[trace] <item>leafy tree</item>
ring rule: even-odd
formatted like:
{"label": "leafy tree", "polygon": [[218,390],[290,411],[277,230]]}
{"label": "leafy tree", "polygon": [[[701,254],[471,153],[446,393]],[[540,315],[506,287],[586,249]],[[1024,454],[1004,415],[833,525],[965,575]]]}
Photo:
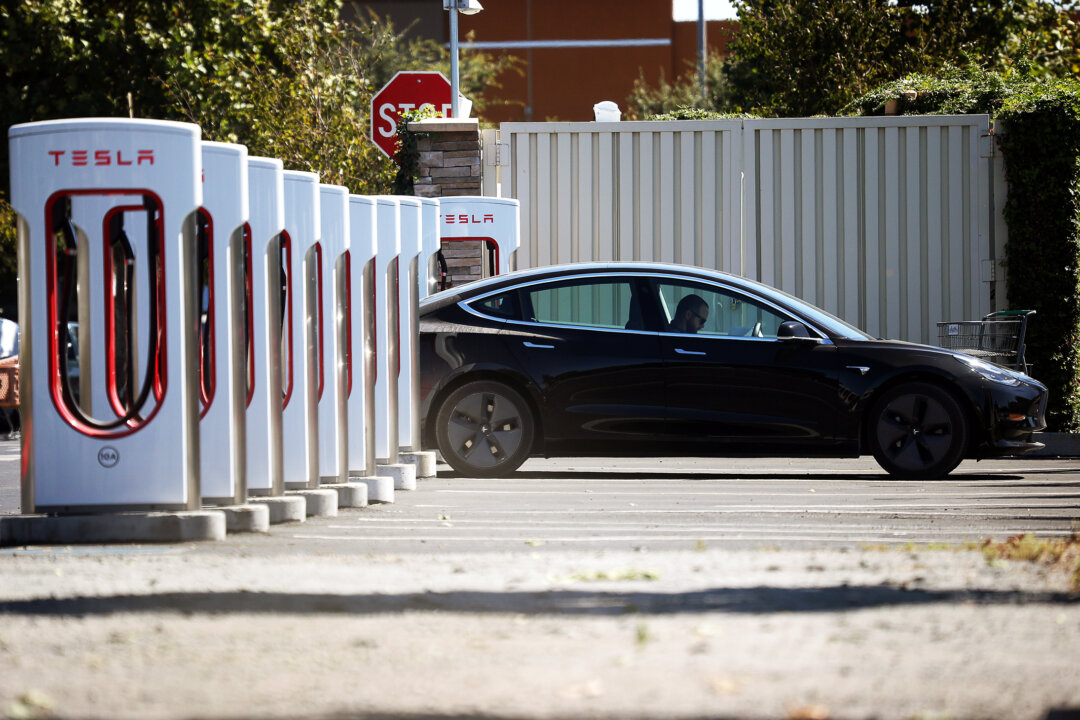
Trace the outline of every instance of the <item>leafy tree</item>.
{"label": "leafy tree", "polygon": [[736,5],[739,14],[740,31],[731,46],[735,61],[729,69],[737,103],[744,107],[765,110],[772,115],[817,115],[840,106],[848,99],[894,77],[894,65],[911,62],[897,27],[899,20],[887,0],[845,0],[826,2],[811,0],[740,0]]}
{"label": "leafy tree", "polygon": [[[365,17],[358,18],[348,29],[362,51],[372,84],[376,92],[398,72],[404,70],[437,70],[450,78],[450,57],[446,46],[434,40],[420,38],[406,39],[409,26],[398,31],[389,19],[383,19],[369,9]],[[488,97],[489,90],[502,88],[497,78],[507,71],[522,73],[520,60],[513,56],[492,54],[470,49],[461,49],[459,57],[460,92],[473,102],[473,115],[479,117],[494,101]],[[471,43],[475,35],[470,31],[464,40],[464,44]]]}
{"label": "leafy tree", "polygon": [[930,72],[949,64],[974,64],[996,71],[1005,70],[1021,60],[1027,64],[1027,72],[1060,76],[1076,75],[1080,69],[1077,60],[1078,26],[1074,19],[1078,6],[1075,0],[936,0],[928,4],[914,0],[901,0],[906,34],[922,60],[918,71]]}
{"label": "leafy tree", "polygon": [[[201,125],[205,139],[244,143],[251,153],[279,157],[290,167],[319,171],[327,181],[344,184],[356,192],[388,192],[392,186],[394,167],[367,139],[371,96],[400,69],[438,69],[448,73],[449,53],[435,41],[407,40],[391,24],[372,14],[348,26],[339,21],[340,0],[192,0],[182,3],[163,3],[152,0],[23,0],[0,4],[0,124],[4,125],[66,117],[129,116],[191,121]],[[512,62],[474,51],[462,54],[462,86],[478,111],[484,107],[484,92]],[[14,288],[15,231],[5,193],[0,192],[0,292]],[[0,150],[1,187],[7,187],[9,173],[6,142]]]}
{"label": "leafy tree", "polygon": [[[275,57],[275,36],[281,26],[293,22],[294,9],[276,11],[268,0],[196,0],[184,3],[160,3],[147,0],[119,3],[109,0],[31,0],[4,4],[0,9],[0,119],[5,127],[15,123],[66,117],[129,116],[180,119],[184,116],[169,94],[166,83],[190,88],[198,101],[212,100],[196,90],[204,78],[223,73],[230,62],[239,57]],[[326,0],[316,0],[307,4],[333,19],[334,5]],[[6,146],[1,171],[7,176]]]}
{"label": "leafy tree", "polygon": [[727,74],[724,69],[724,61],[717,53],[709,53],[706,64],[706,93],[702,98],[697,67],[688,67],[685,72],[669,83],[662,71],[656,88],[649,85],[642,70],[627,101],[627,119],[635,120],[672,112],[681,109],[694,109],[710,112],[721,112],[731,107],[730,88]]}
{"label": "leafy tree", "polygon": [[1074,20],[1080,7],[1075,0],[785,0],[735,0],[741,27],[730,45],[731,55],[722,63],[710,58],[710,88],[721,88],[703,103],[697,99],[696,83],[690,75],[670,84],[662,80],[656,89],[639,80],[630,101],[644,115],[685,105],[723,112],[748,111],[771,116],[809,116],[832,113],[876,87],[911,73],[935,73],[947,65],[975,65],[1002,71],[1024,58],[1039,73],[1060,76],[1080,75],[1080,25]]}
{"label": "leafy tree", "polygon": [[371,194],[389,192],[394,168],[367,138],[367,115],[372,95],[377,88],[366,52],[387,38],[386,30],[374,36],[369,44],[337,22],[337,4],[325,1],[321,3],[298,3],[287,13],[288,21],[274,27],[272,51],[226,57],[213,70],[191,82],[179,75],[163,81],[172,111],[201,126],[204,137],[245,144],[251,154],[281,158],[288,168],[319,172],[324,182],[344,185],[354,192]]}
{"label": "leafy tree", "polygon": [[[408,39],[391,24],[372,13],[348,26],[335,21],[336,3],[323,0],[334,12],[300,3],[293,9],[291,21],[276,28],[275,55],[235,56],[225,61],[214,74],[197,83],[166,82],[171,95],[177,98],[188,119],[200,125],[207,136],[245,144],[251,152],[283,159],[287,166],[321,173],[324,181],[348,186],[353,192],[369,194],[393,192],[395,168],[368,139],[371,97],[401,70],[439,70],[449,75],[448,51],[433,40]],[[486,106],[484,90],[496,86],[494,77],[512,65],[512,61],[477,53],[467,56],[461,67],[462,89],[480,111]]]}
{"label": "leafy tree", "polygon": [[[145,117],[179,120],[189,117],[174,99],[179,87],[194,105],[221,108],[220,85],[207,85],[207,78],[224,78],[240,59],[272,65],[285,72],[285,51],[276,40],[282,30],[297,27],[299,11],[305,12],[305,20],[320,19],[313,32],[335,20],[338,5],[331,0],[314,0],[297,7],[284,1],[280,8],[270,0],[195,0],[183,3],[164,3],[142,0],[120,3],[110,0],[27,0],[0,5],[0,123],[4,128],[17,123],[68,117]],[[0,227],[0,291],[14,291],[15,225],[6,220]],[[6,142],[0,149],[0,186],[7,187],[10,172]],[[5,193],[0,193],[4,220],[11,216]],[[237,93],[243,91],[245,78],[234,78]]]}

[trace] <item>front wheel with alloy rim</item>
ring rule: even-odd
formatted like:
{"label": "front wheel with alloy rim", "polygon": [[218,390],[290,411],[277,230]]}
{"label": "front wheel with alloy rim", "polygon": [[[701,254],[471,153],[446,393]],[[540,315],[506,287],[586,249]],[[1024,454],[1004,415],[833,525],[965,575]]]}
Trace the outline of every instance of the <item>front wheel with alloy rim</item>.
{"label": "front wheel with alloy rim", "polygon": [[471,477],[495,477],[507,475],[517,469],[531,453],[535,424],[527,402],[516,390],[498,381],[481,380],[467,383],[451,393],[442,404],[436,417],[436,437],[439,450],[446,462],[463,475]]}
{"label": "front wheel with alloy rim", "polygon": [[935,385],[919,382],[911,382],[891,388],[875,402],[869,418],[868,435],[875,460],[891,475],[907,479],[928,479],[943,478],[959,464],[965,453],[968,441],[968,429],[966,417],[959,403],[950,393]]}

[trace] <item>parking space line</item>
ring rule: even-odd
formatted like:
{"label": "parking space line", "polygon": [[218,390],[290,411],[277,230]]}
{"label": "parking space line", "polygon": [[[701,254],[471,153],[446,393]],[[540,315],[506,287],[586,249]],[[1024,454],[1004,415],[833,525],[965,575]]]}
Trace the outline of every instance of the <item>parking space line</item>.
{"label": "parking space line", "polygon": [[[922,528],[909,531],[901,530],[875,534],[853,535],[848,532],[836,531],[816,533],[812,531],[804,531],[800,534],[776,533],[765,530],[741,529],[723,533],[703,533],[683,535],[657,535],[645,537],[638,535],[610,536],[565,536],[545,537],[537,535],[491,536],[417,535],[361,536],[319,535],[292,534],[290,538],[300,540],[367,542],[396,542],[411,540],[419,542],[523,543],[595,543],[618,542],[647,543],[666,542],[693,543],[700,541],[754,540],[778,542],[787,541],[835,541],[855,544],[875,542],[910,541],[913,536],[925,537],[924,542],[941,541],[943,537],[966,538],[982,540],[985,536],[961,531],[950,533],[937,530],[930,535]],[[1028,528],[1013,528],[996,530],[996,535],[1009,536],[1032,531]],[[1047,535],[1064,534],[1051,531],[1039,531]]]}

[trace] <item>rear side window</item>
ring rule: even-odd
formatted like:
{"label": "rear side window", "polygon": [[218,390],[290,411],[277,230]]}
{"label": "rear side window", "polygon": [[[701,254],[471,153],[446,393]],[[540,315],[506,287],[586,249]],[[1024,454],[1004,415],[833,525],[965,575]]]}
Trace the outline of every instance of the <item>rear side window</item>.
{"label": "rear side window", "polygon": [[522,316],[517,290],[513,290],[481,299],[468,304],[471,308],[480,313],[501,320],[521,320]]}
{"label": "rear side window", "polygon": [[523,289],[525,306],[531,314],[526,319],[537,323],[617,329],[640,329],[642,325],[640,311],[630,282],[625,280],[588,279],[574,282],[566,282],[555,285],[535,286]]}

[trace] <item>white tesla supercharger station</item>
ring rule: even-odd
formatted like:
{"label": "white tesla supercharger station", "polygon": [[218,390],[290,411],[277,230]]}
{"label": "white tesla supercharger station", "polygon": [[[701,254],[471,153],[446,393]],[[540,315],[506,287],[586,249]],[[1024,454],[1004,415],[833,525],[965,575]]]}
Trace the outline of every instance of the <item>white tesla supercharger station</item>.
{"label": "white tesla supercharger station", "polygon": [[321,307],[319,327],[321,335],[319,343],[322,381],[318,402],[319,475],[322,483],[335,484],[348,482],[347,434],[348,430],[346,399],[348,388],[347,342],[349,305],[346,293],[347,285],[349,210],[349,193],[347,188],[337,185],[321,184],[319,190],[321,237],[320,241]]}
{"label": "white tesla supercharger station", "polygon": [[424,250],[436,246],[438,201],[403,197],[400,201],[401,236],[401,252],[399,262],[400,277],[398,298],[399,320],[398,427],[399,457],[401,463],[411,465],[417,478],[435,477],[436,458],[433,452],[421,450],[419,346],[419,302],[422,284],[427,295],[429,268],[429,259]]}
{"label": "white tesla supercharger station", "polygon": [[410,268],[410,329],[407,334],[411,341],[411,351],[407,356],[411,372],[407,373],[405,359],[402,364],[402,372],[399,378],[399,406],[408,403],[411,419],[411,424],[400,423],[402,435],[399,439],[401,451],[401,461],[413,465],[418,479],[435,477],[437,461],[435,451],[422,450],[421,405],[421,393],[419,365],[419,301],[438,290],[442,274],[438,256],[439,246],[440,200],[424,197],[420,202],[420,228],[419,251]]}
{"label": "white tesla supercharger station", "polygon": [[401,236],[401,245],[399,257],[398,310],[399,319],[398,368],[398,441],[399,451],[410,452],[419,451],[419,348],[417,340],[418,317],[417,312],[418,297],[419,267],[423,241],[423,227],[422,204],[418,198],[402,197],[399,201]]}
{"label": "white tesla supercharger station", "polygon": [[420,273],[417,279],[418,299],[421,300],[438,291],[441,277],[441,269],[438,263],[438,253],[440,248],[439,235],[440,211],[440,201],[432,198],[422,198],[422,243],[419,263]]}
{"label": "white tesla supercharger station", "polygon": [[397,265],[401,240],[399,201],[397,197],[379,196],[376,198],[377,246],[374,275],[375,321],[375,439],[377,464],[391,464],[397,461],[398,444],[397,399],[396,387],[398,358],[397,347]]}
{"label": "white tesla supercharger station", "polygon": [[[25,513],[106,512],[116,510],[196,510],[200,503],[196,298],[184,290],[194,286],[196,214],[201,203],[199,127],[191,124],[148,120],[85,119],[40,122],[13,126],[9,131],[12,204],[18,215],[23,430],[22,506]],[[79,292],[80,238],[70,219],[73,198],[123,198],[109,224],[122,214],[145,226],[145,237],[84,235],[82,243],[102,242],[101,265],[85,267],[88,274],[101,273],[102,307],[94,308]],[[92,339],[106,349],[105,364],[84,381],[75,359]],[[94,392],[82,393],[87,384],[104,383],[110,407],[93,408]],[[106,216],[95,222],[81,210],[87,227],[106,227]]]}
{"label": "white tesla supercharger station", "polygon": [[247,163],[251,246],[249,270],[252,302],[250,307],[251,323],[250,383],[246,414],[247,482],[249,496],[281,497],[284,492],[282,433],[282,277],[281,264],[283,243],[288,244],[284,232],[284,188],[283,163],[278,159],[250,156]]}
{"label": "white tesla supercharger station", "polygon": [[440,238],[443,243],[461,241],[481,241],[493,254],[494,274],[489,267],[483,268],[481,275],[504,274],[514,269],[516,265],[515,253],[520,248],[520,203],[517,199],[469,196],[440,198]]}
{"label": "white tesla supercharger station", "polygon": [[198,223],[198,266],[200,313],[200,386],[201,416],[200,424],[201,490],[204,505],[240,505],[247,496],[245,429],[248,375],[247,361],[251,326],[246,309],[248,305],[245,256],[250,254],[250,243],[247,148],[241,145],[205,141],[202,145],[203,202]]}
{"label": "white tesla supercharger station", "polygon": [[393,476],[395,489],[415,489],[415,467],[399,464],[398,419],[398,389],[400,320],[398,307],[399,257],[401,250],[401,223],[400,198],[391,196],[376,196],[377,244],[375,273],[375,420],[376,474]]}
{"label": "white tesla supercharger station", "polygon": [[348,413],[348,465],[350,482],[366,484],[369,502],[388,503],[394,501],[394,478],[376,475],[375,429],[376,425],[375,400],[376,360],[375,335],[376,324],[375,277],[377,246],[377,200],[373,197],[351,195],[349,199],[349,311],[350,329],[349,338],[350,378],[347,403]]}
{"label": "white tesla supercharger station", "polygon": [[286,489],[317,489],[319,485],[318,446],[318,395],[320,383],[318,342],[319,336],[317,324],[321,321],[319,310],[319,262],[320,244],[319,176],[314,173],[298,171],[284,171],[285,232],[289,240],[282,254],[286,284],[282,347],[284,396],[283,401],[283,469]]}

